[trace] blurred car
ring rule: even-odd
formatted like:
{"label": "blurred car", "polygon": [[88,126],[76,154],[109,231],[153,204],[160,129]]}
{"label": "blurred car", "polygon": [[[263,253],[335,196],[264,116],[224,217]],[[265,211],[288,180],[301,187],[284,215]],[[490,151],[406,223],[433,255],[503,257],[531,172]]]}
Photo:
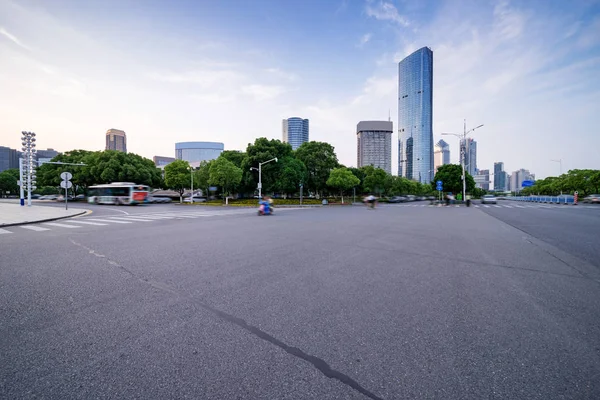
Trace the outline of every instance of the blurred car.
{"label": "blurred car", "polygon": [[593,195],[586,196],[586,197],[582,199],[582,202],[586,203],[599,204],[600,202],[600,194],[591,194]]}
{"label": "blurred car", "polygon": [[482,204],[497,204],[497,199],[495,196],[491,195],[484,195],[481,200]]}
{"label": "blurred car", "polygon": [[412,195],[407,195],[406,197],[406,201],[409,202],[416,201],[416,196]]}
{"label": "blurred car", "polygon": [[154,203],[169,203],[173,201],[170,198],[166,197],[153,197]]}
{"label": "blurred car", "polygon": [[41,195],[37,194],[32,194],[31,197],[33,199],[40,199],[41,197]]}
{"label": "blurred car", "polygon": [[[194,197],[193,199],[194,203],[197,203],[206,202],[206,199],[204,198],[198,198]],[[187,198],[182,201],[185,203],[191,203],[192,198]]]}
{"label": "blurred car", "polygon": [[46,196],[42,196],[38,199],[41,200],[55,200],[59,197],[56,195],[44,195]]}
{"label": "blurred car", "polygon": [[389,204],[390,203],[400,203],[406,201],[406,197],[400,196],[394,196],[388,199]]}

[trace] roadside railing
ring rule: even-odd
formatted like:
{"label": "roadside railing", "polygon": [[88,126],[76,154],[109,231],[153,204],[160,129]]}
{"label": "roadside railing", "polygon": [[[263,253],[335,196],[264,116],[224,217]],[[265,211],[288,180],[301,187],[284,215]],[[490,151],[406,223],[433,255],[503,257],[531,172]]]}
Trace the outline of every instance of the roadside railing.
{"label": "roadside railing", "polygon": [[508,197],[505,199],[509,200],[523,202],[545,203],[552,204],[559,204],[572,205],[576,204],[574,201],[574,197],[570,196],[569,197],[561,196],[520,196],[518,197]]}

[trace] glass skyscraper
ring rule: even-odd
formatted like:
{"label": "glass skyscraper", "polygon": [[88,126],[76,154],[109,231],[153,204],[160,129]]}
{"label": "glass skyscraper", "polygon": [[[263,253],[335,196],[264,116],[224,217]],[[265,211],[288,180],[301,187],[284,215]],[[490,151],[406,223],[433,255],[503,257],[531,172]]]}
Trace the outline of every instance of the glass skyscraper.
{"label": "glass skyscraper", "polygon": [[282,122],[282,141],[291,145],[293,150],[296,150],[303,143],[309,141],[309,120],[296,117],[293,117],[288,119],[284,119]]}
{"label": "glass skyscraper", "polygon": [[432,92],[433,88],[433,52],[427,47],[423,47],[399,62],[398,120],[399,152],[398,175],[424,183],[429,183],[433,178],[434,173],[433,140],[432,122],[433,100]]}

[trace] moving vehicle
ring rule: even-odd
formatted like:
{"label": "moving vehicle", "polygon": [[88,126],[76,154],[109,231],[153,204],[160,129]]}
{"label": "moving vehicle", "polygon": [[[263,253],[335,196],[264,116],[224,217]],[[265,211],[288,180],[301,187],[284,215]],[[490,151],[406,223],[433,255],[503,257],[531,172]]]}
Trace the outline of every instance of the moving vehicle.
{"label": "moving vehicle", "polygon": [[406,197],[400,196],[394,196],[388,199],[388,203],[400,203],[406,201]]}
{"label": "moving vehicle", "polygon": [[149,190],[148,186],[127,182],[116,182],[108,184],[98,185],[89,187],[88,199],[88,203],[97,204],[133,205],[139,204],[143,204],[146,200],[149,194]]}
{"label": "moving vehicle", "polygon": [[258,215],[269,215],[273,214],[273,208],[271,204],[268,200],[260,200],[259,203]]}
{"label": "moving vehicle", "polygon": [[594,194],[587,196],[584,198],[582,200],[583,203],[587,203],[600,204],[600,194]]}
{"label": "moving vehicle", "polygon": [[497,199],[495,196],[491,195],[484,195],[481,200],[482,204],[497,204]]}
{"label": "moving vehicle", "polygon": [[[195,202],[193,203],[199,203],[206,202],[206,199],[204,198],[198,197],[194,197],[193,201]],[[188,197],[183,200],[184,203],[191,203],[191,197]]]}

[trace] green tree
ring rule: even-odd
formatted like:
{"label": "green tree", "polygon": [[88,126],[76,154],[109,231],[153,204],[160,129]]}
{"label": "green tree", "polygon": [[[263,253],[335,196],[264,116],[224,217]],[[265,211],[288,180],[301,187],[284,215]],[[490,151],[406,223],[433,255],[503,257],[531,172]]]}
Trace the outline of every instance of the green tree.
{"label": "green tree", "polygon": [[180,203],[182,203],[182,197],[185,190],[190,187],[191,182],[190,171],[190,166],[188,162],[183,160],[176,160],[165,166],[165,185],[169,188],[178,192],[180,196]]}
{"label": "green tree", "polygon": [[308,174],[307,181],[307,185],[308,189],[316,193],[321,193],[326,189],[328,180],[331,170],[338,167],[338,160],[334,150],[334,147],[327,143],[323,142],[310,141],[302,144],[295,152],[295,157],[304,163],[307,169]]}
{"label": "green tree", "polygon": [[307,175],[307,171],[306,167],[301,161],[290,156],[287,156],[278,161],[278,169],[279,169],[275,183],[274,188],[277,192],[283,193],[287,195],[292,195],[299,190],[299,185],[305,183]]}
{"label": "green tree", "polygon": [[234,188],[241,183],[243,173],[240,168],[236,167],[234,163],[224,158],[219,157],[211,163],[209,171],[210,171],[210,183],[214,185],[222,186],[223,195],[226,196],[236,189]]}
{"label": "green tree", "polygon": [[204,196],[208,198],[209,194],[210,182],[210,168],[212,161],[201,161],[198,169],[195,173],[195,183],[202,191]]}
{"label": "green tree", "polygon": [[[437,171],[434,179],[431,183],[432,190],[434,190],[438,180],[443,182],[443,192],[462,193],[462,188],[463,188],[461,179],[462,173],[462,168],[460,165],[452,164],[447,164],[439,167]],[[465,175],[466,189],[467,193],[472,193],[475,188],[475,182],[473,178],[469,173],[465,171]]]}
{"label": "green tree", "polygon": [[142,184],[154,187],[158,187],[162,182],[161,173],[151,160],[142,157],[133,153],[126,153],[118,151],[108,150],[106,151],[96,152],[86,157],[84,161],[88,164],[90,178],[99,183],[124,182],[133,182],[138,184]]}
{"label": "green tree", "polygon": [[329,177],[327,181],[327,185],[340,191],[342,200],[342,205],[344,202],[343,194],[345,190],[348,190],[360,184],[360,179],[355,176],[349,169],[345,168],[336,168],[331,171]]}
{"label": "green tree", "polygon": [[388,177],[389,176],[383,169],[370,167],[366,167],[366,176],[363,183],[364,188],[368,192],[379,193],[380,196],[392,182]]}
{"label": "green tree", "polygon": [[[258,172],[250,168],[258,168],[260,163],[276,158],[280,160],[292,155],[292,149],[290,144],[282,142],[276,139],[270,140],[266,138],[257,138],[253,144],[248,144],[246,151],[246,157],[243,159],[241,168],[243,172],[242,185],[240,190],[247,193],[254,193],[257,187],[258,181]],[[278,173],[280,169],[275,161],[262,166],[262,179],[263,193],[268,192],[272,192],[275,188]]]}
{"label": "green tree", "polygon": [[236,167],[241,168],[243,167],[243,164],[247,156],[246,152],[244,152],[233,150],[226,150],[221,153],[219,157],[221,157],[225,158],[233,163]]}
{"label": "green tree", "polygon": [[19,179],[19,169],[8,169],[0,173],[0,197],[3,197],[8,192],[11,194],[15,194],[19,193],[19,187],[17,183]]}
{"label": "green tree", "polygon": [[50,161],[57,162],[61,162],[75,164],[87,164],[83,166],[71,165],[44,164],[37,168],[37,179],[38,187],[50,186],[58,188],[62,179],[60,177],[61,173],[67,171],[72,173],[73,177],[71,181],[73,184],[72,192],[75,194],[87,191],[87,187],[100,182],[95,180],[91,175],[90,170],[92,166],[91,157],[95,152],[84,150],[72,150],[58,155]]}

